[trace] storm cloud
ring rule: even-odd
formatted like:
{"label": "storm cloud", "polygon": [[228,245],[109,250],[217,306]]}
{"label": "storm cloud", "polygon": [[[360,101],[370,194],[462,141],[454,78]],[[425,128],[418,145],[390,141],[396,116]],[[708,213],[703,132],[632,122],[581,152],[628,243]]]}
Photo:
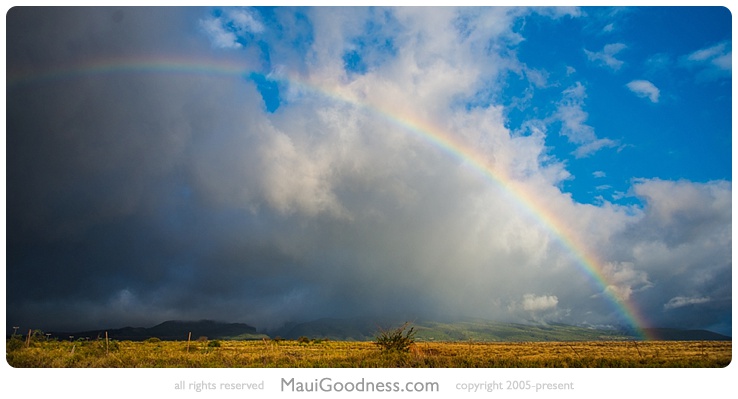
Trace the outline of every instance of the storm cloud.
{"label": "storm cloud", "polygon": [[[14,8],[7,14],[7,189],[6,325],[55,330],[151,325],[169,319],[216,319],[272,328],[286,322],[325,317],[433,317],[470,316],[509,321],[555,321],[581,325],[616,326],[624,321],[609,303],[613,296],[636,305],[653,326],[708,328],[730,333],[731,293],[731,181],[670,181],[635,175],[630,194],[639,201],[631,205],[576,203],[560,186],[568,174],[565,163],[547,153],[544,127],[523,135],[509,131],[501,105],[464,106],[494,97],[503,75],[523,68],[512,49],[523,39],[512,30],[516,19],[533,11],[521,9],[451,9],[276,8],[268,13],[245,9],[217,13],[203,8]],[[409,132],[396,115],[424,121],[475,151],[503,176],[513,180],[575,233],[598,258],[609,287],[597,287],[555,233],[505,187],[421,134]],[[277,86],[280,106],[271,111],[254,73]]]}

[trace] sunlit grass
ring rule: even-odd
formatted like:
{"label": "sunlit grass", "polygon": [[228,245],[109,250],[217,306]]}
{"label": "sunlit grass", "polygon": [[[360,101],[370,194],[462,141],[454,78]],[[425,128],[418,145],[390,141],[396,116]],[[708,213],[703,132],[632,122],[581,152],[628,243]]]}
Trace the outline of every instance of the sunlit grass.
{"label": "sunlit grass", "polygon": [[313,341],[309,342],[287,341],[220,341],[218,346],[202,342],[190,342],[176,341],[144,342],[116,341],[107,343],[103,340],[83,341],[35,341],[29,343],[16,339],[7,341],[7,361],[12,367],[77,368],[107,368],[111,367],[140,368],[232,368],[247,367],[270,368],[310,368],[333,367],[342,368],[435,367],[439,368],[514,367],[534,368],[549,367],[610,367],[621,368],[644,367],[725,367],[730,363],[732,343],[728,341],[637,341],[547,342],[489,343],[473,342],[431,342],[415,343],[408,352],[383,352],[374,342]]}

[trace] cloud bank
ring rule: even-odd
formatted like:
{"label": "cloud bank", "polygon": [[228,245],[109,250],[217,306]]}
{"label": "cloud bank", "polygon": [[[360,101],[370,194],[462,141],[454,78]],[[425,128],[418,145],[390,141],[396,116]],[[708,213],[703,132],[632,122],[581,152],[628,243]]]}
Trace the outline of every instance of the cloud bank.
{"label": "cloud bank", "polygon": [[[546,151],[546,126],[516,135],[507,130],[502,107],[492,100],[505,73],[523,68],[513,51],[522,38],[512,28],[529,9],[392,8],[234,10],[125,8],[41,9],[14,8],[8,13],[7,172],[7,324],[54,330],[148,325],[168,319],[214,319],[245,322],[264,328],[319,317],[424,317],[471,316],[510,321],[555,321],[585,325],[622,325],[624,315],[612,306],[612,296],[637,305],[652,325],[690,327],[724,326],[731,313],[731,183],[634,179],[631,195],[641,200],[637,205],[579,204],[559,188],[567,167]],[[582,108],[584,85],[568,88],[551,123],[563,123],[565,134],[583,157],[615,142],[596,137]],[[598,257],[608,286],[599,287],[536,212],[503,184],[513,182]],[[415,120],[471,151],[501,178],[497,182],[410,125]],[[279,106],[272,112],[266,107],[266,95],[248,74],[257,73],[274,83]],[[614,68],[619,47],[607,47],[597,59]],[[120,67],[102,71],[93,67],[115,61]]]}

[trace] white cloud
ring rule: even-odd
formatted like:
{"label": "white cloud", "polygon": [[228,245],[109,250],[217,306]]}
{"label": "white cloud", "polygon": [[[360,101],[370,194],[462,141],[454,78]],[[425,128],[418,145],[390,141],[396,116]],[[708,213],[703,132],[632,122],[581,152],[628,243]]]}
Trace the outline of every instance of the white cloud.
{"label": "white cloud", "polygon": [[612,148],[618,146],[618,142],[607,138],[602,138],[600,139],[596,139],[585,142],[576,149],[573,154],[578,158],[582,158],[587,157],[604,148]]}
{"label": "white cloud", "polygon": [[536,312],[548,310],[556,308],[558,303],[558,299],[556,296],[550,295],[537,296],[533,294],[524,294],[522,302],[522,308],[527,311]]}
{"label": "white cloud", "polygon": [[633,80],[626,85],[628,88],[630,90],[638,96],[644,98],[649,98],[650,102],[656,103],[659,101],[660,91],[654,84],[649,81],[645,80]]}
{"label": "white cloud", "polygon": [[527,79],[536,87],[540,88],[545,87],[548,83],[548,73],[544,70],[539,70],[530,68],[526,68],[524,71]]}
{"label": "white cloud", "polygon": [[606,177],[606,173],[603,171],[596,171],[592,173],[593,177],[598,178],[602,178]]}
{"label": "white cloud", "polygon": [[570,142],[578,146],[574,153],[577,158],[581,158],[589,156],[603,148],[617,146],[617,142],[610,139],[597,137],[593,127],[587,124],[588,114],[584,109],[584,100],[586,97],[586,89],[579,81],[575,85],[568,88],[562,93],[562,99],[558,104],[554,119],[562,123],[561,134],[567,137]]}
{"label": "white cloud", "polygon": [[557,19],[568,16],[569,17],[579,17],[584,14],[580,7],[572,6],[558,6],[554,7],[533,7],[534,11],[539,14],[553,19]]}
{"label": "white cloud", "polygon": [[602,51],[595,52],[584,49],[584,51],[590,61],[606,66],[615,71],[619,70],[624,64],[622,60],[615,58],[615,55],[628,47],[622,43],[613,43],[605,45]]}
{"label": "white cloud", "polygon": [[655,179],[636,179],[634,183],[633,190],[636,195],[653,204],[650,209],[651,222],[659,226],[669,225],[673,223],[685,223],[691,219],[698,220],[703,218],[709,220],[714,218],[716,223],[720,218],[728,222],[732,217],[729,211],[731,202],[731,182],[717,181],[705,183],[694,183],[684,180],[674,181]]}
{"label": "white cloud", "polygon": [[228,19],[232,22],[238,31],[253,33],[262,33],[265,29],[264,25],[259,21],[256,13],[248,8],[236,8],[234,9],[229,9],[227,12]]}
{"label": "white cloud", "polygon": [[331,156],[317,157],[313,155],[322,151],[319,147],[312,150],[297,146],[291,137],[280,132],[274,132],[271,138],[261,149],[260,154],[264,176],[262,182],[263,192],[267,201],[282,214],[290,214],[297,211],[309,216],[314,216],[324,212],[328,212],[339,217],[345,214],[334,193],[330,166]]}
{"label": "white cloud", "polygon": [[243,47],[239,40],[248,35],[261,33],[265,31],[265,27],[258,19],[258,14],[251,9],[242,7],[240,8],[228,8],[219,17],[210,17],[200,20],[200,25],[209,37],[213,46],[219,48],[237,49]]}
{"label": "white cloud", "polygon": [[729,53],[721,55],[712,59],[712,65],[718,69],[724,71],[732,71],[732,52]]}
{"label": "white cloud", "polygon": [[615,263],[611,262],[604,265],[602,273],[608,283],[606,290],[611,294],[624,301],[628,300],[634,292],[641,291],[652,287],[653,285],[648,278],[648,272],[637,270],[632,262],[619,262]]}
{"label": "white cloud", "polygon": [[664,309],[669,310],[691,305],[696,305],[710,302],[711,299],[708,297],[692,297],[676,296],[678,297],[671,298],[668,302],[664,304]]}
{"label": "white cloud", "polygon": [[724,41],[695,51],[682,58],[682,65],[690,68],[694,68],[699,71],[697,77],[701,80],[710,80],[732,76],[732,47],[730,41]]}
{"label": "white cloud", "polygon": [[722,55],[726,54],[726,50],[727,46],[726,43],[720,43],[709,47],[698,50],[688,55],[687,58],[690,61],[695,61],[700,62],[710,60]]}
{"label": "white cloud", "polygon": [[237,37],[235,33],[226,29],[221,18],[212,17],[200,21],[200,25],[209,37],[214,47],[221,48],[229,48],[236,49],[242,47],[240,43],[237,42]]}

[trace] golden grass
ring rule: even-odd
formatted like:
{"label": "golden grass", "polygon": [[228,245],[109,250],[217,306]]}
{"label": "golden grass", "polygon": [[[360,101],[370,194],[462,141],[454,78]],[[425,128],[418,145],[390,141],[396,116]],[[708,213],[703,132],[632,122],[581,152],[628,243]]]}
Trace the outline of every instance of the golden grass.
{"label": "golden grass", "polygon": [[635,368],[646,367],[725,367],[731,362],[732,341],[638,341],[544,342],[491,343],[471,342],[441,342],[415,343],[408,353],[384,353],[373,342],[352,342],[330,341],[303,343],[295,341],[221,341],[218,347],[209,346],[207,342],[193,342],[187,351],[187,342],[177,341],[145,342],[115,341],[107,348],[104,341],[79,341],[75,342],[43,341],[33,342],[28,346],[9,340],[7,344],[7,362],[14,367],[45,367],[99,368],[118,367],[174,368],[181,367],[204,368],[234,368],[243,367],[276,368],[284,367],[297,368],[343,367],[356,368],[434,367],[438,368],[515,367],[535,368],[592,367]]}

